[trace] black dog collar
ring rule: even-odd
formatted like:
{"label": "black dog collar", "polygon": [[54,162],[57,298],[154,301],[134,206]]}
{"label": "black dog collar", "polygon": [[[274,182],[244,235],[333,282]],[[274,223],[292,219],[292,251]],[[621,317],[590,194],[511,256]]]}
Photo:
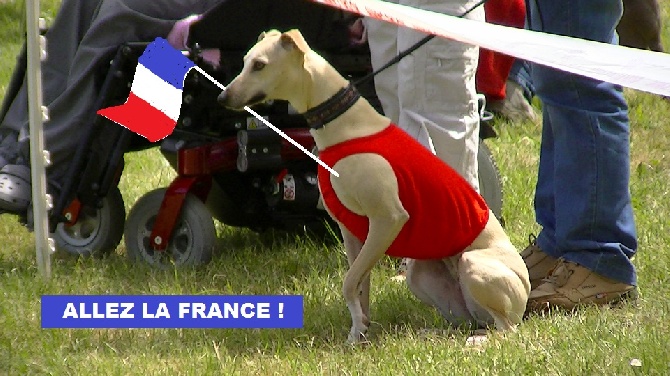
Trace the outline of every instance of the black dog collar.
{"label": "black dog collar", "polygon": [[352,82],[346,87],[341,89],[330,98],[317,106],[306,111],[303,115],[311,129],[320,129],[326,124],[334,120],[345,112],[360,98],[360,94]]}

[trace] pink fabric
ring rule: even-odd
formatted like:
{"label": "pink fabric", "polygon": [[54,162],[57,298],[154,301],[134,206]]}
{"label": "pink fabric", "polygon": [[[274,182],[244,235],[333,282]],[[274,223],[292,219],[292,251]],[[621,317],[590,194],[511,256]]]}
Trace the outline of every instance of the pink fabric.
{"label": "pink fabric", "polygon": [[176,49],[182,50],[186,48],[186,43],[188,39],[189,31],[191,24],[199,20],[203,16],[199,15],[192,15],[181,20],[177,21],[170,32],[167,37],[168,42]]}

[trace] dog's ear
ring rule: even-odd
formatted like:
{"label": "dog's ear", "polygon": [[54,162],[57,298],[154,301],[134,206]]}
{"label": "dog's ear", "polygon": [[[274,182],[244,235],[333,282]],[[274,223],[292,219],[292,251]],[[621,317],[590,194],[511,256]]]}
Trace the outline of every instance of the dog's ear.
{"label": "dog's ear", "polygon": [[270,30],[262,32],[261,33],[258,37],[257,42],[259,42],[265,38],[267,36],[274,34],[280,34],[279,30],[273,29],[271,30]]}
{"label": "dog's ear", "polygon": [[293,29],[286,32],[282,33],[280,40],[281,40],[281,45],[285,48],[289,49],[290,48],[296,48],[304,54],[310,49],[307,43],[302,35],[298,29]]}

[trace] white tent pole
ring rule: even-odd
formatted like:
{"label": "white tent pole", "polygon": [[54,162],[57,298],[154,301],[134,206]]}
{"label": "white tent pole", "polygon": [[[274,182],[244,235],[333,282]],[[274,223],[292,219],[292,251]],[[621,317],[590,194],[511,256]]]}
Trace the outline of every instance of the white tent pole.
{"label": "white tent pole", "polygon": [[29,110],[31,164],[32,198],[34,229],[37,263],[40,274],[47,279],[51,277],[51,262],[50,258],[53,248],[53,241],[49,239],[48,210],[52,208],[51,199],[47,194],[46,187],[46,176],[45,169],[49,162],[48,152],[44,151],[43,121],[48,119],[47,110],[42,101],[41,62],[46,56],[46,41],[40,34],[39,15],[39,0],[26,0],[27,58],[28,105]]}

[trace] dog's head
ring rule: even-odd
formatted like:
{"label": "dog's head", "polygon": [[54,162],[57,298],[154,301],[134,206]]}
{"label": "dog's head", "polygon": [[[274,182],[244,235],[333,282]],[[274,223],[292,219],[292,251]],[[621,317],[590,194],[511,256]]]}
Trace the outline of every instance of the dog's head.
{"label": "dog's head", "polygon": [[298,30],[294,29],[283,33],[273,30],[261,33],[256,44],[248,52],[244,58],[244,65],[241,72],[218,97],[218,102],[224,106],[234,109],[242,109],[246,106],[273,99],[288,99],[291,89],[295,90],[295,80],[299,71],[303,70],[304,56],[310,49],[302,35]]}

